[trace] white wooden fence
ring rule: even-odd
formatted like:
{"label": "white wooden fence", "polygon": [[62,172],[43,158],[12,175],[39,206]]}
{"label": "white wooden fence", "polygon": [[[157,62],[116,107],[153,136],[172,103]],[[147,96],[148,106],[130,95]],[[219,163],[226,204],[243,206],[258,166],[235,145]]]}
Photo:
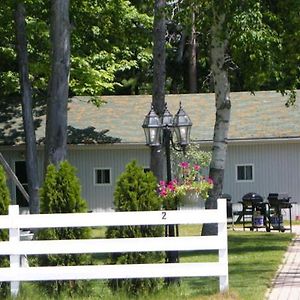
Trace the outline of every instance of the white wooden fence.
{"label": "white wooden fence", "polygon": [[[10,268],[0,268],[0,282],[11,281],[11,294],[17,295],[20,281],[66,280],[89,279],[179,277],[218,276],[220,291],[228,290],[228,261],[226,199],[218,199],[218,209],[210,210],[153,211],[133,212],[76,213],[68,214],[19,215],[19,207],[15,205],[9,206],[9,214],[5,216],[0,216],[0,229],[9,228],[9,241],[0,242],[0,255],[10,255]],[[20,239],[20,229],[27,228],[73,227],[149,225],[186,224],[200,224],[203,223],[218,223],[218,236],[162,237],[142,238],[99,239],[77,240],[39,240],[25,241]],[[205,250],[213,249],[219,251],[219,262],[173,263],[117,265],[58,266],[38,267],[21,266],[22,257],[29,255],[79,253],[143,252],[152,251],[182,251]]]}

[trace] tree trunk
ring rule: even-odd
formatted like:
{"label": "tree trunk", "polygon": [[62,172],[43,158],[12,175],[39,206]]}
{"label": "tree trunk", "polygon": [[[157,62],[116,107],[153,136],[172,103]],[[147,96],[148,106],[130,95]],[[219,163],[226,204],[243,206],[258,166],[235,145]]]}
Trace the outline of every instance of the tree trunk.
{"label": "tree trunk", "polygon": [[[225,57],[227,45],[226,35],[223,29],[224,28],[225,14],[223,10],[219,9],[218,12],[214,11],[214,22],[212,28],[211,60],[211,66],[214,80],[216,111],[216,116],[214,130],[212,157],[209,174],[214,183],[214,187],[209,194],[209,198],[206,202],[206,209],[213,209],[217,207],[217,199],[222,192],[223,186],[225,164],[227,149],[227,140],[229,127],[231,103],[230,100],[230,86],[228,76],[228,72],[225,65]],[[203,235],[217,234],[217,228],[216,224],[205,224],[202,231]]]}
{"label": "tree trunk", "polygon": [[[158,115],[162,115],[164,110],[165,104],[165,78],[166,74],[165,57],[165,36],[166,32],[165,13],[165,7],[166,3],[165,0],[155,0],[154,9],[154,36],[153,59],[153,85],[152,102],[154,109]],[[162,166],[164,166],[163,146],[159,146],[157,147],[151,147],[151,156],[150,167],[154,174],[158,180],[163,180],[164,174]]]}
{"label": "tree trunk", "polygon": [[57,165],[62,161],[66,159],[67,151],[67,108],[68,98],[69,80],[70,58],[70,34],[69,11],[69,0],[51,0],[51,33],[52,53],[51,73],[49,87],[49,95],[47,103],[46,135],[45,154],[45,167],[50,163]]}
{"label": "tree trunk", "polygon": [[27,43],[25,19],[25,7],[23,2],[17,2],[15,18],[16,26],[16,44],[18,60],[20,84],[22,97],[22,113],[26,144],[26,168],[28,184],[28,192],[30,199],[29,203],[30,213],[35,214],[39,213],[39,196],[38,192],[39,188],[38,167],[37,156],[37,149],[32,108],[32,90],[29,78]]}
{"label": "tree trunk", "polygon": [[196,37],[195,18],[195,13],[193,9],[192,14],[192,21],[191,34],[190,41],[189,66],[189,92],[192,93],[197,93],[197,46]]}

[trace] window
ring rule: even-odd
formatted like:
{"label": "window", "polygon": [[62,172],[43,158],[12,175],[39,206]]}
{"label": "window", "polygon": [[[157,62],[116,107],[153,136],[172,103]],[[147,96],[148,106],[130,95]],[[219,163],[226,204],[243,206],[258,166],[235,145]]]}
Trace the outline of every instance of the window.
{"label": "window", "polygon": [[245,165],[237,165],[236,168],[236,177],[237,181],[254,181],[254,167],[252,164],[249,164]]}
{"label": "window", "polygon": [[145,173],[152,171],[151,170],[149,167],[145,167],[144,170]]}
{"label": "window", "polygon": [[109,169],[95,169],[94,174],[94,178],[95,178],[94,182],[96,185],[101,184],[110,184],[111,182],[111,170]]}

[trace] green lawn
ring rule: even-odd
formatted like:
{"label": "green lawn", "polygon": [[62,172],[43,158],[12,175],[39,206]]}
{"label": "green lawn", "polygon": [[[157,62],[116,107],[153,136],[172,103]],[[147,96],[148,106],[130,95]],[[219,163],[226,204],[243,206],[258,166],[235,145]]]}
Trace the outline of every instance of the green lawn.
{"label": "green lawn", "polygon": [[[294,234],[274,232],[269,233],[265,232],[235,231],[230,230],[228,238],[229,246],[229,277],[230,295],[229,299],[239,299],[252,300],[264,299],[264,296],[283,258],[283,256]],[[210,299],[218,299],[217,295],[218,291],[218,279],[204,278],[183,279],[184,284],[187,285],[187,289],[193,296],[202,295],[206,295]],[[209,252],[211,253],[197,253],[181,255],[181,261],[217,261],[217,253]],[[206,299],[201,296],[194,299]],[[185,228],[180,232],[185,235]],[[190,234],[193,234],[190,229],[187,228]]]}
{"label": "green lawn", "polygon": [[[144,300],[180,300],[187,299],[191,300],[208,299],[236,299],[255,300],[264,299],[264,296],[282,260],[285,251],[294,234],[274,232],[269,233],[263,232],[253,232],[233,231],[229,230],[229,282],[230,290],[228,294],[222,296],[218,292],[218,278],[185,278],[181,280],[181,285],[166,289],[158,295],[152,295],[146,298],[141,298]],[[122,295],[112,295],[106,286],[104,281],[94,281],[94,292],[88,297],[79,299],[86,299],[125,300],[130,299]],[[208,252],[198,252],[180,253],[180,261],[217,261],[217,253],[212,251]],[[23,283],[23,295],[17,299],[50,299],[43,295],[39,294],[34,284]],[[180,235],[198,235],[200,231],[200,226],[180,226]],[[94,237],[104,236],[104,229],[94,230]],[[95,262],[101,262],[105,257],[94,255]],[[69,299],[67,297],[62,299]]]}

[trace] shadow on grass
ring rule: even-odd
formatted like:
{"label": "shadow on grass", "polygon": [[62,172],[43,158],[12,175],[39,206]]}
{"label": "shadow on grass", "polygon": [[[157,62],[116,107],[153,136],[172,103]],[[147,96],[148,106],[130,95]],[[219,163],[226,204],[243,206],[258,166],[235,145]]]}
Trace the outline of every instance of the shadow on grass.
{"label": "shadow on grass", "polygon": [[182,279],[183,284],[185,284],[191,292],[191,296],[199,296],[199,294],[203,296],[207,296],[219,293],[219,278],[217,277],[198,277],[194,278],[186,278]]}
{"label": "shadow on grass", "polygon": [[[282,260],[282,258],[294,234],[282,233],[241,232],[230,232],[228,237],[229,271],[229,282],[230,290],[240,295],[238,299],[245,299],[250,300],[263,299],[264,295]],[[188,289],[193,291],[193,295],[201,295],[210,297],[214,297],[219,291],[219,280],[217,277],[209,278],[186,278],[182,280],[188,287]],[[207,262],[214,261],[218,261],[218,251],[194,251],[190,252],[180,252],[181,261],[203,261]]]}
{"label": "shadow on grass", "polygon": [[218,251],[216,250],[206,250],[204,251],[198,250],[194,251],[180,251],[179,255],[181,259],[187,258],[196,257],[201,259],[201,257],[205,258],[205,260],[210,257],[214,258],[217,257]]}
{"label": "shadow on grass", "polygon": [[[228,238],[229,270],[229,282],[230,292],[237,296],[233,299],[239,299],[252,300],[263,299],[264,295],[282,260],[283,255],[294,235],[289,233],[274,233],[252,232],[247,231],[243,232],[229,232]],[[182,299],[216,299],[223,299],[219,293],[219,277],[196,277],[194,278],[181,278],[183,290],[187,292]],[[218,250],[206,251],[181,251],[179,254],[180,258],[180,262],[213,262],[218,261]],[[109,254],[94,254],[93,258],[96,263],[104,263]]]}
{"label": "shadow on grass", "polygon": [[[235,234],[229,235],[228,242],[229,253],[234,255],[235,254],[239,254],[248,252],[257,252],[262,253],[260,252],[279,251],[285,251],[287,247],[286,243],[290,241],[293,235],[293,234],[272,233],[260,234],[262,233],[257,234],[254,232],[248,233],[241,232]],[[280,240],[283,243],[278,243],[280,234]]]}

